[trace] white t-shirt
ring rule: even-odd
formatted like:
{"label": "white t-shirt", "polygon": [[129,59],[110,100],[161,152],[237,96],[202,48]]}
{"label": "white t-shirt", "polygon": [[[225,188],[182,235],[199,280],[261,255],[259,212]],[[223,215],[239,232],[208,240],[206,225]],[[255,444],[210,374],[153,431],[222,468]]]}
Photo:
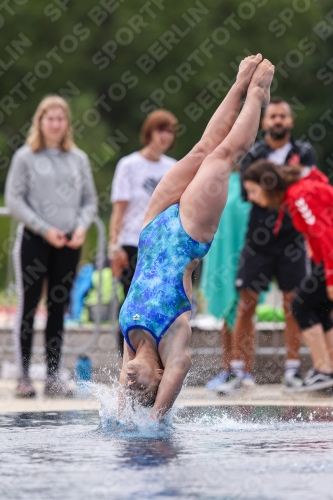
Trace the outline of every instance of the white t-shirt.
{"label": "white t-shirt", "polygon": [[119,160],[117,164],[113,180],[111,194],[111,202],[124,201],[128,201],[128,205],[124,215],[122,227],[118,239],[118,243],[122,245],[138,246],[139,238],[143,223],[145,213],[154,190],[165,173],[178,161],[165,155],[161,155],[159,161],[152,161],[145,159],[139,152],[135,152]]}
{"label": "white t-shirt", "polygon": [[267,159],[272,162],[279,165],[284,165],[288,154],[289,152],[292,148],[292,144],[290,141],[280,148],[276,149],[269,153]]}

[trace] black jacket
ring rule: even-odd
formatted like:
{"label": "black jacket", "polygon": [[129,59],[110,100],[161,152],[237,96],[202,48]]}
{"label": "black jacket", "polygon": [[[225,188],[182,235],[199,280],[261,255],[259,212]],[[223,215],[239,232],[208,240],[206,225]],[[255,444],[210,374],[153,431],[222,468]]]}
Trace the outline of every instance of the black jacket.
{"label": "black jacket", "polygon": [[[253,203],[251,209],[246,238],[246,245],[249,245],[253,250],[265,253],[278,252],[282,251],[287,245],[295,241],[301,241],[300,235],[293,227],[289,214],[285,213],[280,231],[277,236],[273,236],[273,229],[278,215],[278,211],[265,208]],[[312,146],[306,142],[291,139],[292,147],[287,156],[285,163],[298,163],[305,166],[311,166],[316,164],[316,155]],[[240,166],[242,198],[247,201],[247,194],[242,182],[243,174],[250,165],[257,160],[266,158],[271,151],[270,147],[264,139],[256,142],[248,154],[243,159]]]}

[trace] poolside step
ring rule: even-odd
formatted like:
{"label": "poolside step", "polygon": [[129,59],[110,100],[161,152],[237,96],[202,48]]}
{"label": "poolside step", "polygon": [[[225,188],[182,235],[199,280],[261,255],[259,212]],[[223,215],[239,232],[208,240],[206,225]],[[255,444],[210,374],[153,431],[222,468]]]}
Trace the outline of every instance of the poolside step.
{"label": "poolside step", "polygon": [[[236,410],[242,409],[242,414],[250,416],[257,406],[275,406],[282,407],[280,416],[285,416],[289,419],[297,416],[301,408],[313,413],[310,420],[321,420],[328,421],[332,420],[333,399],[330,393],[298,393],[286,394],[282,390],[280,385],[266,385],[256,386],[252,389],[245,389],[233,395],[220,397],[215,393],[207,392],[203,387],[183,387],[176,401],[176,405],[188,407],[202,407],[233,406]],[[0,380],[0,414],[36,412],[56,412],[86,410],[96,410],[100,409],[100,403],[96,397],[91,397],[84,399],[69,398],[65,399],[47,399],[43,397],[43,390],[44,384],[40,382],[33,382],[38,396],[34,399],[19,399],[14,397],[16,380]],[[107,393],[108,387],[100,388]]]}
{"label": "poolside step", "polygon": [[[257,383],[279,383],[283,374],[284,358],[285,352],[282,331],[283,325],[277,325],[265,324],[265,329],[259,326],[257,333],[257,346],[255,360],[254,373]],[[219,330],[204,331],[194,326],[190,349],[192,357],[192,366],[186,382],[191,386],[202,385],[210,378],[221,370],[221,358],[220,335]],[[96,345],[86,352],[92,360],[94,371],[94,380],[108,382],[110,378],[118,376],[120,368],[120,360],[118,354],[118,339],[115,333],[110,333],[110,326],[103,325]],[[73,351],[87,344],[93,334],[93,326],[81,326],[77,328],[68,328],[65,335],[63,365],[73,373],[78,355]],[[0,332],[0,367],[5,360],[15,363],[15,353],[11,328],[1,327]],[[32,358],[32,363],[44,363],[44,334],[41,329],[37,329],[34,338],[34,345],[37,349]],[[307,349],[303,347],[301,351],[302,369],[304,373],[311,365],[310,357]]]}

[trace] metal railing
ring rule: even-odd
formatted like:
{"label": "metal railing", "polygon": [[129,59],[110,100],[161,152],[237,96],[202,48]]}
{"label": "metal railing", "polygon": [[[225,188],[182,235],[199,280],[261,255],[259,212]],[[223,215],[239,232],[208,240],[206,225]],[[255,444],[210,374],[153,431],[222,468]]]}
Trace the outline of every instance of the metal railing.
{"label": "metal railing", "polygon": [[[96,268],[99,272],[99,279],[97,289],[97,301],[96,314],[94,322],[94,329],[90,339],[83,345],[76,347],[63,346],[63,354],[79,355],[87,352],[96,345],[99,339],[101,332],[102,298],[102,269],[103,269],[106,257],[106,234],[105,227],[101,219],[97,216],[94,216],[93,223],[97,229],[97,246],[95,260]],[[113,295],[111,305],[110,323],[111,322],[110,331],[112,334],[117,326],[118,306],[117,291],[118,281],[113,279]],[[11,280],[12,268],[11,259],[9,259],[7,270],[7,288],[13,287],[10,282]],[[0,216],[10,216],[10,210],[6,207],[0,207]],[[44,353],[44,347],[34,346],[33,348],[33,352],[39,354]],[[14,232],[14,224],[11,227],[11,233]],[[14,350],[13,346],[10,350]]]}

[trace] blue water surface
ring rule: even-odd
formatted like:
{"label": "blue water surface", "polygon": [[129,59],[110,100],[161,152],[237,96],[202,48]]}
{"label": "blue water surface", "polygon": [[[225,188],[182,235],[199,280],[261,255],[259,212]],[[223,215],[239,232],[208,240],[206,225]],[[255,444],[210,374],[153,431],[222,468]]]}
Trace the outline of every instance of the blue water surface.
{"label": "blue water surface", "polygon": [[179,409],[171,421],[160,428],[134,423],[119,423],[115,417],[92,411],[13,414],[0,416],[1,437],[0,498],[13,499],[136,499],[206,499],[233,500],[254,499],[333,500],[333,409],[249,407]]}

